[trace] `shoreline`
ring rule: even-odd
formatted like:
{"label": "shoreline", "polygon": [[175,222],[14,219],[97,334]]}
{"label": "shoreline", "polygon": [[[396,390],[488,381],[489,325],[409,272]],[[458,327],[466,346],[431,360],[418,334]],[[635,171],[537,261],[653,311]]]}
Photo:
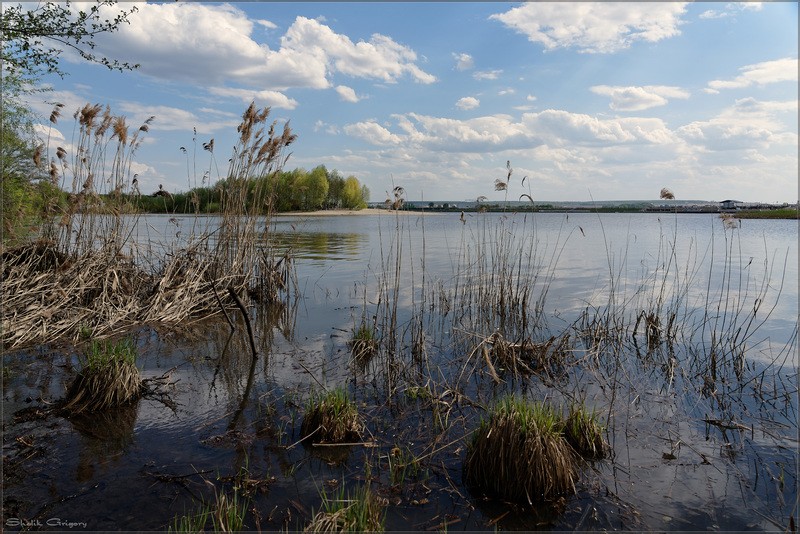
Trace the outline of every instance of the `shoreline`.
{"label": "shoreline", "polygon": [[[743,219],[795,219],[800,218],[800,212],[793,210],[753,210],[731,211],[669,210],[670,211],[610,209],[589,210],[577,209],[570,210],[552,209],[531,211],[525,210],[518,210],[521,213],[643,213],[657,215],[662,215],[666,213],[697,214],[708,215],[727,215]],[[342,209],[293,212],[281,212],[271,215],[275,217],[323,217],[371,216],[412,215],[421,216],[439,214],[475,213],[475,210],[465,209],[410,209],[392,210],[376,208],[367,208],[360,210],[348,210]],[[488,210],[492,212],[500,212],[495,210]],[[508,210],[515,213],[515,210]]]}
{"label": "shoreline", "polygon": [[421,215],[422,211],[406,210],[393,210],[370,208],[366,208],[361,210],[353,210],[341,209],[293,212],[278,212],[271,215],[274,217],[305,217],[344,216],[354,216],[367,215],[371,216],[380,215],[392,215],[396,214],[405,215]]}

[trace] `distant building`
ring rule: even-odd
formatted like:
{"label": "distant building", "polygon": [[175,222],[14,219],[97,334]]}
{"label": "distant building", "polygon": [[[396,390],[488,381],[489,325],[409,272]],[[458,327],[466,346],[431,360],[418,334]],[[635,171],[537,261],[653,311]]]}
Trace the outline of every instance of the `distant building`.
{"label": "distant building", "polygon": [[725,210],[734,210],[738,208],[736,207],[742,204],[742,202],[741,201],[733,200],[724,200],[720,202],[720,209]]}

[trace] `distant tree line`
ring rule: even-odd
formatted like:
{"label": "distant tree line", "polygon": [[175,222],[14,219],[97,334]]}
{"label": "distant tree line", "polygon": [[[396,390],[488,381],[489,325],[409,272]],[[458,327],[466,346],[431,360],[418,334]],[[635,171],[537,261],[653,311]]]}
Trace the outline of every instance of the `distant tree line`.
{"label": "distant tree line", "polygon": [[[369,189],[354,176],[343,177],[337,170],[328,171],[323,164],[309,171],[299,168],[289,171],[280,171],[267,176],[250,179],[247,184],[247,203],[252,206],[258,206],[266,212],[271,209],[278,212],[309,211],[324,209],[346,209],[357,210],[366,208],[370,195]],[[194,188],[187,192],[170,193],[160,189],[151,195],[125,196],[126,203],[133,204],[134,210],[151,213],[215,213],[221,211],[228,185],[227,180],[222,180],[213,186]]]}

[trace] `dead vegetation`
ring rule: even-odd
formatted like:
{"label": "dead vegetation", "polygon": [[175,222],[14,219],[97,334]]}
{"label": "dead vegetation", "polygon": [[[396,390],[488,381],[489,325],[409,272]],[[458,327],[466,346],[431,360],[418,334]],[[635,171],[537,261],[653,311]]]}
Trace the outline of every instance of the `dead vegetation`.
{"label": "dead vegetation", "polygon": [[[108,107],[86,105],[74,115],[80,126],[72,160],[60,146],[52,165],[51,179],[66,195],[66,203],[54,198],[45,203],[42,226],[29,244],[3,251],[1,287],[5,300],[2,312],[2,343],[5,350],[63,339],[76,341],[82,331],[98,338],[130,325],[156,321],[174,324],[220,312],[220,301],[215,294],[216,288],[223,297],[222,305],[233,305],[226,288],[262,302],[275,302],[286,296],[292,282],[290,255],[276,255],[267,242],[270,206],[253,206],[247,197],[252,179],[278,171],[285,161],[284,150],[296,139],[286,123],[282,132],[276,130],[276,121],[268,126],[269,107],[259,111],[251,103],[238,129],[240,136],[226,177],[220,229],[194,233],[176,245],[159,244],[161,252],[156,254],[151,243],[142,243],[132,237],[138,216],[121,214],[124,210],[113,209],[113,200],[127,190],[134,194],[139,190],[136,176],[131,177],[130,164],[152,117],[130,137],[123,118],[112,116]],[[269,191],[256,191],[257,198],[270,198]],[[101,193],[112,206],[99,207]]]}
{"label": "dead vegetation", "polygon": [[558,337],[552,336],[545,342],[535,342],[530,339],[526,339],[521,342],[512,342],[503,337],[500,332],[495,332],[484,341],[486,347],[492,347],[488,352],[494,364],[504,370],[508,370],[515,374],[530,375],[537,372],[550,372],[562,366],[569,352],[569,335],[563,335]]}

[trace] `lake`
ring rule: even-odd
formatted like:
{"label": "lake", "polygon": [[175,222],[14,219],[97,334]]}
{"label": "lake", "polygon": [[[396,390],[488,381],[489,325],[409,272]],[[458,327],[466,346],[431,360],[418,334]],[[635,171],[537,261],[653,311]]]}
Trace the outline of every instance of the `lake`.
{"label": "lake", "polygon": [[[646,530],[782,530],[797,519],[798,229],[797,220],[745,220],[738,223],[703,214],[380,213],[345,216],[277,216],[269,223],[268,244],[278,256],[288,252],[294,267],[294,284],[283,304],[251,311],[259,354],[252,360],[241,314],[233,313],[239,327],[233,333],[222,316],[173,327],[146,324],[128,333],[137,343],[143,377],[170,377],[164,398],[150,396],[108,415],[67,419],[35,413],[63,395],[77,369],[79,346],[46,346],[4,353],[4,524],[8,528],[62,529],[72,523],[89,530],[165,530],[178,517],[234,487],[247,501],[247,530],[302,529],[321,504],[320,494],[369,483],[386,507],[386,530],[601,529]],[[488,498],[464,485],[462,469],[469,437],[495,401],[508,392],[563,407],[579,401],[597,412],[613,454],[608,458],[583,465],[575,492],[558,500],[519,506]],[[310,395],[342,385],[357,402],[366,427],[361,443],[340,447],[300,445],[300,424]],[[525,372],[497,365],[498,381],[478,354],[495,332],[513,344],[564,341],[560,362]],[[216,217],[144,216],[135,221],[132,237],[140,246],[162,250],[181,245],[198,228],[214,228]],[[363,324],[380,342],[376,357],[355,361],[348,343]],[[396,450],[414,459],[398,472]]]}

